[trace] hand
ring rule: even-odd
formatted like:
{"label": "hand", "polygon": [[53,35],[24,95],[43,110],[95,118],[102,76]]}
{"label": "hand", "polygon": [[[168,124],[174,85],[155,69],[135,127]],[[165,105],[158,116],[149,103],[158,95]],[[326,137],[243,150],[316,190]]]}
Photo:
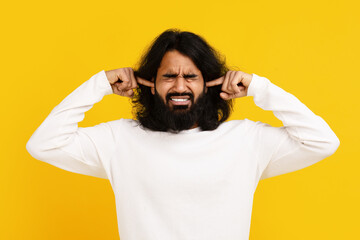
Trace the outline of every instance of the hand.
{"label": "hand", "polygon": [[119,96],[133,97],[134,93],[134,89],[138,87],[137,83],[150,87],[154,87],[154,83],[139,77],[135,77],[133,69],[129,67],[125,68],[121,68],[107,71],[105,71],[107,79],[111,85],[114,94],[121,95]]}
{"label": "hand", "polygon": [[225,75],[217,79],[207,82],[206,83],[206,87],[210,87],[215,86],[222,84],[222,89],[221,87],[222,92],[220,93],[220,97],[225,100],[247,96],[247,91],[252,79],[252,74],[250,74],[240,71],[228,71]]}

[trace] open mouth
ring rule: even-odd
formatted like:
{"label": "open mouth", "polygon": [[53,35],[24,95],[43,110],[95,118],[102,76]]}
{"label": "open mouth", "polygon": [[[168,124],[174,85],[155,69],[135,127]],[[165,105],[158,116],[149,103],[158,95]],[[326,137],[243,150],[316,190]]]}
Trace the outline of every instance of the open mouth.
{"label": "open mouth", "polygon": [[172,96],[174,97],[170,97],[169,102],[174,105],[187,105],[191,103],[191,100],[189,96]]}
{"label": "open mouth", "polygon": [[191,93],[171,93],[166,96],[167,102],[169,105],[178,106],[182,105],[185,106],[190,105],[193,101],[193,94]]}

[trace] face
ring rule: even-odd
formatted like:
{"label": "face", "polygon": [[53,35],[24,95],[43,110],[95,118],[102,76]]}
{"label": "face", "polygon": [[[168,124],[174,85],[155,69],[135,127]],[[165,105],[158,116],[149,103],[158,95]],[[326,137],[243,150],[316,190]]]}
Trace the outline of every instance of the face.
{"label": "face", "polygon": [[183,109],[189,109],[204,91],[204,81],[200,70],[196,66],[190,58],[182,54],[176,50],[166,52],[158,69],[155,84],[156,91],[153,87],[151,90],[153,94],[157,93],[164,102],[171,110]]}

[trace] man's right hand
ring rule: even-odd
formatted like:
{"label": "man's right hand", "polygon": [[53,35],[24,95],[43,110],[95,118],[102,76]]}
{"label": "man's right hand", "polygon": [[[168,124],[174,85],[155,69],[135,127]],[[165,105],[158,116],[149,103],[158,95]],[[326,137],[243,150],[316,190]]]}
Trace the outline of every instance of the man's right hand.
{"label": "man's right hand", "polygon": [[138,83],[149,87],[154,87],[154,83],[152,82],[139,77],[135,77],[134,73],[132,68],[128,67],[126,68],[122,68],[106,71],[105,70],[106,76],[113,90],[113,93],[122,96],[129,97],[133,97],[134,93],[134,89],[138,88]]}

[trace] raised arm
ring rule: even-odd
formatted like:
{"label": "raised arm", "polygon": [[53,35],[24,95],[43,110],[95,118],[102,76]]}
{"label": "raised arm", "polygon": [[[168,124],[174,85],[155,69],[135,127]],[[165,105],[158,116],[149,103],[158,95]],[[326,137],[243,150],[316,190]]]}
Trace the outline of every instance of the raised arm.
{"label": "raised arm", "polygon": [[113,93],[111,86],[106,78],[105,71],[101,71],[93,76],[81,85],[69,95],[58,105],[54,108],[33,134],[27,143],[26,148],[31,155],[36,159],[43,161],[68,171],[103,178],[107,178],[105,170],[101,162],[101,158],[105,157],[98,154],[96,145],[89,136],[89,134],[108,138],[111,131],[110,126],[106,123],[101,124],[90,128],[79,128],[77,123],[84,119],[84,113],[90,109],[105,96]]}
{"label": "raised arm", "polygon": [[94,75],[75,90],[63,100],[60,104],[55,107],[44,121],[33,134],[27,143],[26,148],[33,157],[68,171],[103,178],[108,178],[106,168],[106,162],[111,156],[115,148],[115,139],[110,123],[102,123],[92,127],[83,128],[78,127],[78,123],[84,119],[85,112],[92,108],[94,104],[102,100],[104,96],[114,93],[123,96],[131,97],[133,92],[132,89],[138,87],[131,68],[123,68],[109,71],[102,71]]}
{"label": "raised arm", "polygon": [[283,123],[283,127],[273,127],[267,124],[260,122],[256,122],[252,128],[257,140],[259,174],[261,180],[267,178],[298,170],[311,165],[333,154],[336,150],[340,143],[337,137],[325,121],[320,117],[316,115],[302,103],[293,95],[287,92],[270,82],[267,78],[241,72],[236,74],[229,74],[229,78],[223,77],[209,83],[209,85],[219,84],[222,80],[224,95],[222,92],[222,98],[227,99],[245,96],[253,96],[255,104],[264,110],[273,111],[274,115]]}

